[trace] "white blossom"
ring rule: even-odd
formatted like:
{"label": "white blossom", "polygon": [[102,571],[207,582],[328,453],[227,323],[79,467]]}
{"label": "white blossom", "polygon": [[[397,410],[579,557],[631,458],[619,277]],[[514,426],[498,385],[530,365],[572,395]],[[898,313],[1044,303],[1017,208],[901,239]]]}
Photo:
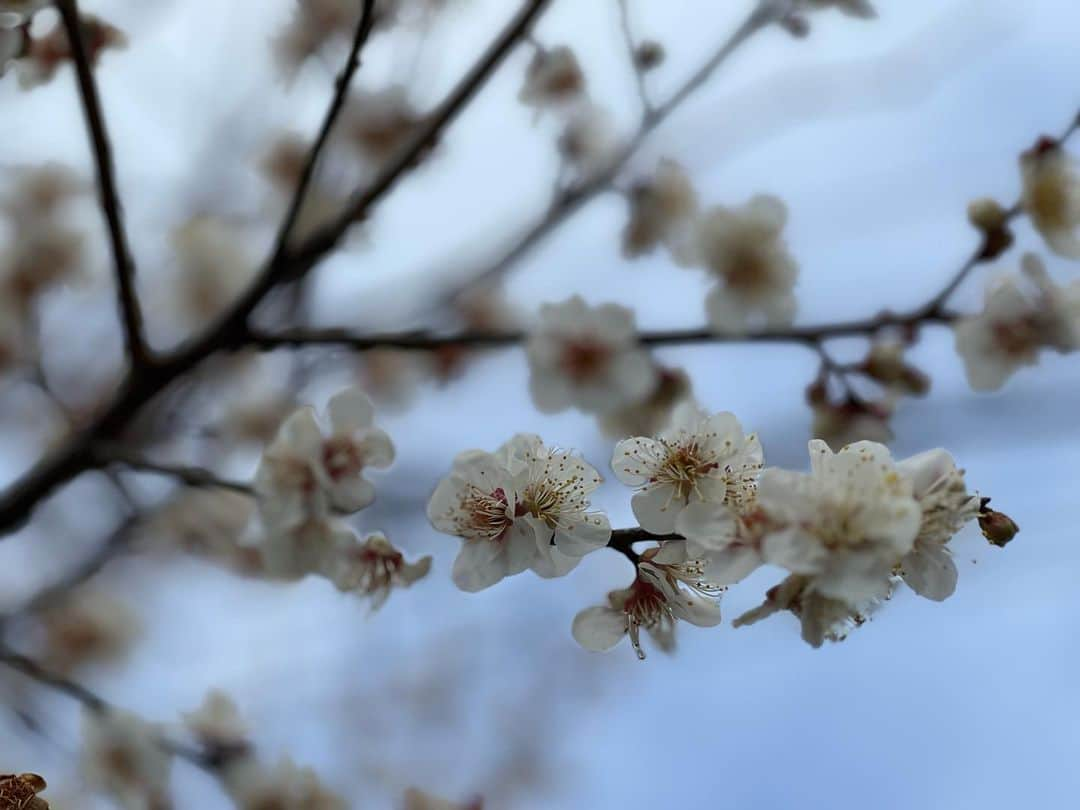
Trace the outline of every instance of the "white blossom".
{"label": "white blossom", "polygon": [[1040,348],[1052,348],[1064,354],[1080,348],[1080,281],[1063,288],[1053,282],[1036,256],[1029,254],[1023,260],[1024,278],[1000,278],[988,288],[983,313],[963,319],[954,327],[956,348],[963,358],[969,383],[975,390],[997,390],[1019,367],[1036,364]]}
{"label": "white blossom", "polygon": [[238,750],[246,745],[249,730],[240,716],[238,708],[227,694],[219,690],[212,690],[207,693],[199,708],[182,716],[185,727],[189,729],[202,744],[215,748]]}
{"label": "white blossom", "polygon": [[727,411],[708,415],[690,402],[675,409],[671,425],[654,438],[638,437],[623,440],[616,446],[612,461],[613,470],[620,481],[639,490],[632,498],[632,509],[640,525],[650,533],[665,534],[673,532],[682,511],[693,502],[705,502],[726,505],[738,510],[741,504],[752,498],[758,473],[763,464],[763,453],[756,434],[745,435],[736,417]]}
{"label": "white blossom", "polygon": [[674,646],[674,625],[676,620],[683,620],[700,627],[713,627],[721,621],[719,597],[724,589],[703,579],[704,569],[702,561],[687,558],[685,545],[677,540],[648,550],[642,555],[637,567],[637,577],[629,588],[611,591],[606,605],[587,608],[576,615],[572,625],[572,634],[581,646],[592,651],[607,651],[628,635],[639,660],[647,658],[640,642],[640,630],[645,628],[663,651],[670,651]]}
{"label": "white blossom", "polygon": [[127,604],[102,591],[78,590],[53,605],[43,613],[41,619],[44,632],[44,660],[50,667],[59,671],[69,671],[81,665],[119,658],[128,651],[141,632],[141,624],[136,614]]}
{"label": "white blossom", "polygon": [[765,601],[758,607],[748,611],[734,620],[733,627],[739,627],[751,625],[781,611],[787,610],[800,619],[802,639],[817,649],[827,640],[837,642],[843,640],[851,630],[864,624],[881,603],[891,595],[891,582],[887,584],[885,593],[879,598],[875,598],[853,605],[846,600],[830,598],[814,590],[809,577],[793,574],[767,592]]}
{"label": "white blossom", "polygon": [[171,241],[177,262],[175,300],[185,320],[194,325],[200,325],[219,315],[246,289],[257,267],[241,245],[233,228],[223,221],[207,215],[200,215],[192,218],[172,232]]}
{"label": "white blossom", "polygon": [[519,94],[519,100],[524,104],[540,109],[548,107],[559,107],[579,101],[583,96],[585,85],[585,79],[575,55],[568,46],[556,46],[558,47],[537,49],[526,71],[525,82]]}
{"label": "white blossom", "polygon": [[558,141],[559,151],[563,158],[583,176],[590,177],[610,167],[619,147],[618,134],[610,113],[598,105],[588,103],[578,105],[570,112]]}
{"label": "white blossom", "polygon": [[0,0],[0,27],[11,24],[18,24],[24,22],[38,11],[50,5],[50,0]]}
{"label": "white blossom", "polygon": [[554,412],[573,406],[588,412],[603,413],[641,401],[649,394],[657,380],[657,372],[648,353],[638,342],[633,312],[614,303],[590,307],[579,295],[559,304],[546,304],[541,307],[539,325],[530,336],[526,348],[530,369],[530,389],[534,402],[541,411]]}
{"label": "white blossom", "polygon": [[599,415],[599,427],[608,438],[619,439],[631,436],[656,435],[670,424],[674,411],[679,405],[693,401],[692,385],[688,374],[683,370],[657,366],[658,377],[652,391],[645,399]]}
{"label": "white blossom", "polygon": [[344,798],[325,787],[312,769],[299,767],[286,757],[281,759],[275,768],[269,769],[250,758],[240,758],[225,770],[223,780],[228,794],[239,810],[346,810],[349,806]]}
{"label": "white blossom", "polygon": [[672,160],[661,160],[652,179],[636,184],[629,192],[630,218],[622,234],[622,251],[625,258],[633,258],[650,253],[660,244],[664,244],[678,264],[689,267],[698,260],[694,229],[698,213],[698,199],[692,184],[681,166]]}
{"label": "white blossom", "polygon": [[889,423],[893,413],[893,404],[889,399],[873,402],[850,398],[837,402],[823,399],[812,404],[813,417],[811,431],[813,437],[824,441],[830,446],[841,447],[862,440],[884,443],[890,442],[895,437]]}
{"label": "white blossom", "polygon": [[450,475],[440,482],[428,504],[427,514],[433,526],[439,531],[462,538],[464,542],[453,568],[453,580],[464,591],[479,591],[529,567],[542,577],[562,576],[577,565],[583,555],[605,545],[611,534],[607,517],[591,510],[588,497],[602,479],[593,467],[567,451],[548,449],[536,435],[518,434],[492,454],[477,450],[464,452],[455,459]]}
{"label": "white blossom", "polygon": [[1020,162],[1023,184],[1021,205],[1050,248],[1060,255],[1080,260],[1080,175],[1073,160],[1055,140],[1044,138],[1032,149],[1021,155]]}
{"label": "white blossom", "polygon": [[374,533],[366,538],[362,543],[356,542],[335,546],[336,550],[323,566],[325,572],[338,589],[344,592],[356,592],[371,597],[371,609],[376,610],[383,605],[394,587],[408,587],[428,574],[430,570],[432,557],[426,556],[413,563],[407,562],[402,553],[391,544],[382,533]]}
{"label": "white blossom", "polygon": [[84,775],[90,785],[113,795],[121,805],[129,810],[152,810],[168,805],[167,794],[172,758],[161,748],[158,730],[130,713],[116,711],[94,712],[86,709],[83,714],[82,727],[83,736],[82,767]]}
{"label": "white blossom", "polygon": [[746,504],[738,511],[724,504],[695,501],[681,511],[675,525],[675,531],[684,537],[687,557],[702,561],[704,579],[719,586],[729,585],[740,581],[763,564],[762,542],[769,524],[767,516],[754,504]]}
{"label": "white blossom", "polygon": [[354,91],[336,132],[343,142],[352,147],[361,158],[376,166],[380,166],[395,155],[413,136],[423,122],[423,117],[410,102],[405,87],[395,85],[375,91],[363,90]]}
{"label": "white blossom", "polygon": [[769,326],[788,325],[794,320],[796,301],[793,291],[798,269],[781,235],[787,219],[787,210],[781,199],[760,194],[740,208],[715,207],[705,212],[698,226],[699,251],[706,268],[719,282],[707,296],[706,307],[711,326],[720,332],[737,333],[744,332],[751,321],[759,319]]}
{"label": "white blossom", "polygon": [[[63,64],[73,59],[65,28],[59,21],[52,30],[43,36],[31,38],[25,52],[17,62],[16,69],[20,86],[25,90],[31,90],[50,81]],[[109,49],[125,49],[128,44],[127,36],[119,29],[93,14],[80,14],[80,22],[88,61],[91,67],[96,67],[102,53]]]}
{"label": "white blossom", "polygon": [[921,510],[912,493],[912,483],[898,471],[886,447],[872,442],[858,442],[833,453],[825,443],[815,439],[810,442],[811,472],[806,474],[772,468],[762,472],[758,492],[759,504],[771,523],[765,535],[762,548],[765,561],[807,578],[807,590],[852,605],[883,597],[889,591],[889,580],[896,562],[911,550],[920,527]]}
{"label": "white blossom", "polygon": [[289,530],[326,517],[331,508],[345,512],[355,512],[371,504],[375,497],[374,486],[362,476],[366,468],[385,468],[394,459],[394,447],[388,435],[374,426],[374,406],[359,389],[349,388],[330,398],[327,409],[330,426],[328,433],[324,433],[311,407],[300,408],[285,421],[273,443],[266,449],[256,473],[255,486],[263,516],[272,530]]}
{"label": "white blossom", "polygon": [[950,539],[967,523],[978,515],[981,498],[967,492],[963,474],[947,452],[940,448],[921,453],[897,463],[897,470],[912,483],[913,495],[921,508],[921,524],[912,549],[900,561],[897,572],[915,592],[929,599],[941,601],[952,595],[957,583],[957,569],[947,546]]}

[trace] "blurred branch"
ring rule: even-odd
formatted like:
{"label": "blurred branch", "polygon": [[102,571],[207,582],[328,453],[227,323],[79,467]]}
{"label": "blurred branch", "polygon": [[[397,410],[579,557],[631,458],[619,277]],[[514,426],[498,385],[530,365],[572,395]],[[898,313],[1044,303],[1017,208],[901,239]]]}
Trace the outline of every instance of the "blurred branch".
{"label": "blurred branch", "polygon": [[27,520],[35,506],[57,488],[98,464],[92,451],[95,444],[116,439],[134,419],[144,405],[215,352],[242,342],[239,337],[247,334],[250,316],[261,302],[278,284],[301,277],[337,245],[351,223],[364,218],[441,135],[490,77],[549,4],[551,0],[530,0],[455,88],[406,149],[383,170],[368,189],[357,195],[337,222],[317,234],[295,253],[288,251],[269,259],[254,283],[215,324],[171,354],[132,368],[109,407],[90,425],[36,465],[8,488],[0,499],[0,533],[11,532]]}
{"label": "blurred branch", "polygon": [[119,444],[103,444],[95,445],[94,454],[97,463],[104,465],[118,465],[134,472],[173,478],[189,486],[203,488],[221,488],[247,495],[254,494],[251,484],[219,478],[215,473],[202,467],[192,466],[160,464],[138,457]]}
{"label": "blurred branch", "polygon": [[618,529],[613,531],[607,547],[621,553],[636,566],[640,559],[640,555],[632,549],[633,543],[644,542],[681,541],[686,539],[678,534],[657,535],[640,528]]}
{"label": "blurred branch", "polygon": [[298,218],[316,171],[319,160],[335,124],[344,108],[350,85],[360,65],[360,54],[373,29],[375,18],[374,12],[375,0],[364,0],[361,16],[346,64],[336,81],[334,94],[317,137],[309,152],[296,189],[286,214],[279,229],[272,255],[271,264],[278,262],[286,250],[289,236]]}
{"label": "blurred branch", "polygon": [[83,110],[89,134],[97,172],[101,206],[107,225],[114,261],[118,303],[122,319],[126,346],[132,366],[137,367],[147,362],[149,352],[145,340],[142,315],[135,290],[135,268],[122,221],[122,208],[116,186],[114,162],[95,79],[87,51],[77,0],[55,0],[70,46]]}
{"label": "blurred branch", "polygon": [[[92,712],[99,714],[106,714],[118,710],[101,697],[80,684],[64,676],[47,669],[33,659],[18,653],[0,643],[0,663],[45,687],[64,695],[76,701]],[[218,773],[234,759],[251,753],[248,746],[227,747],[221,746],[193,746],[160,736],[157,741],[162,750],[169,754],[185,760],[202,769],[212,773]]]}
{"label": "blurred branch", "polygon": [[633,72],[637,90],[642,109],[643,118],[647,119],[654,114],[654,106],[651,101],[646,83],[645,72],[639,61],[637,44],[633,35],[630,18],[629,0],[616,0],[619,12],[621,32],[626,46],[630,66]]}
{"label": "blurred branch", "polygon": [[708,61],[703,65],[664,103],[656,108],[646,111],[639,129],[605,169],[566,191],[551,202],[542,217],[518,239],[516,243],[493,263],[440,296],[440,303],[444,305],[465,291],[490,284],[503,275],[538,244],[596,196],[607,189],[653,131],[661,125],[683,102],[707,82],[719,67],[751,37],[778,19],[779,12],[770,4],[757,4],[741,25],[731,34]]}

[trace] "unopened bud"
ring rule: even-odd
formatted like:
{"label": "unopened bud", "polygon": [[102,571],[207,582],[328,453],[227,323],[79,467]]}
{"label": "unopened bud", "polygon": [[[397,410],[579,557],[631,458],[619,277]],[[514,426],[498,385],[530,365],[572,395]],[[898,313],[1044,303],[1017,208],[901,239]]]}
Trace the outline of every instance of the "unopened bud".
{"label": "unopened bud", "polygon": [[914,396],[924,396],[930,389],[930,379],[924,372],[905,362],[903,355],[903,347],[897,343],[879,343],[874,345],[862,365],[862,371],[870,378],[887,386],[897,388],[907,394]]}
{"label": "unopened bud", "polygon": [[969,204],[967,212],[969,221],[979,230],[988,231],[1002,228],[1007,220],[1007,212],[995,199],[985,197],[974,200]]}
{"label": "unopened bud", "polygon": [[993,545],[999,547],[1005,547],[1016,535],[1019,531],[1019,527],[1013,520],[1003,513],[985,507],[978,517],[979,526],[985,538]]}
{"label": "unopened bud", "polygon": [[666,57],[666,53],[662,45],[658,42],[652,40],[648,40],[640,44],[635,51],[634,58],[635,63],[638,68],[643,71],[650,71],[660,66]]}

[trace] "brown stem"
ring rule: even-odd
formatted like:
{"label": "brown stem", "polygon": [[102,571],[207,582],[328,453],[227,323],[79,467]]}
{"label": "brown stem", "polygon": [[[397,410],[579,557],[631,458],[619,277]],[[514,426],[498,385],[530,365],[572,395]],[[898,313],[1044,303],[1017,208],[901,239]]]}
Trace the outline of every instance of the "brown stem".
{"label": "brown stem", "polygon": [[106,222],[114,261],[118,303],[122,319],[126,346],[132,367],[138,367],[147,361],[149,351],[145,341],[143,319],[135,288],[135,267],[124,229],[122,209],[115,181],[115,167],[96,82],[87,52],[77,0],[55,0],[70,46],[82,105],[95,162],[102,211]]}
{"label": "brown stem", "polygon": [[625,555],[629,561],[635,565],[640,561],[640,555],[632,549],[634,543],[645,542],[680,541],[686,539],[680,535],[676,534],[657,535],[640,528],[618,529],[613,531],[607,547]]}
{"label": "brown stem", "polygon": [[201,467],[192,466],[163,464],[140,458],[116,444],[100,444],[95,446],[93,453],[97,464],[104,465],[115,464],[132,471],[173,478],[189,486],[201,488],[220,488],[247,495],[253,495],[253,489],[250,484],[221,478],[211,471]]}
{"label": "brown stem", "polygon": [[628,55],[630,65],[633,71],[637,91],[642,110],[643,117],[647,119],[654,114],[654,106],[651,101],[646,82],[645,73],[638,61],[637,46],[633,34],[630,17],[629,0],[617,0],[620,20],[620,27]]}

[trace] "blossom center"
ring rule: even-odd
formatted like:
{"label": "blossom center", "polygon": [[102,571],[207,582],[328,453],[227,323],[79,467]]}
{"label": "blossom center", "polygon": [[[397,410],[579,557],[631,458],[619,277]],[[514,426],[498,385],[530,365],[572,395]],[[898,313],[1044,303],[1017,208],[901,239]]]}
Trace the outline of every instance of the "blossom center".
{"label": "blossom center", "polygon": [[686,444],[667,445],[668,451],[656,475],[654,480],[672,485],[678,497],[685,500],[692,492],[696,492],[698,479],[708,476],[719,467],[719,463],[707,457],[696,441]]}
{"label": "blossom center", "polygon": [[563,348],[560,360],[560,364],[564,372],[573,380],[580,383],[600,375],[609,363],[612,352],[609,346],[594,340],[585,339],[568,342]]}
{"label": "blossom center", "polygon": [[328,439],[323,443],[322,454],[322,460],[324,468],[331,479],[337,481],[357,474],[362,470],[363,460],[360,449],[350,437],[341,436]]}
{"label": "blossom center", "polygon": [[457,521],[462,536],[481,539],[500,540],[513,522],[508,510],[509,502],[505,492],[501,487],[489,493],[470,485],[461,497],[459,505],[460,516]]}

